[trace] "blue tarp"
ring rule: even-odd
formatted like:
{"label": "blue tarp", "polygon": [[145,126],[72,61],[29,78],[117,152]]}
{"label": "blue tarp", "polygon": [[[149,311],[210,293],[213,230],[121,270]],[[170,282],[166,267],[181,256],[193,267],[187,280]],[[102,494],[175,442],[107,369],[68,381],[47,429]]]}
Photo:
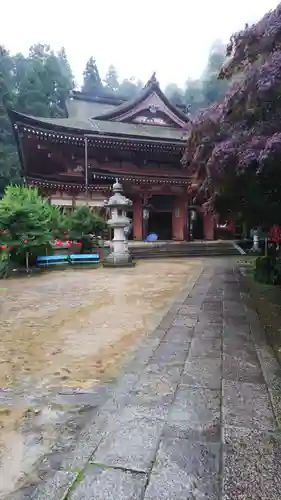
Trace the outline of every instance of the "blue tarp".
{"label": "blue tarp", "polygon": [[154,233],[152,233],[148,235],[146,239],[146,242],[153,242],[158,240],[158,235]]}

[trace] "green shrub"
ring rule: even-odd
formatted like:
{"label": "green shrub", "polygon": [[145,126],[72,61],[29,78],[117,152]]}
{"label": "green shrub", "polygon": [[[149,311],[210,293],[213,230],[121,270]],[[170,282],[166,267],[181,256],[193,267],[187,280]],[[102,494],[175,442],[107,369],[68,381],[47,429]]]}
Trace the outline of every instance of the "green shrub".
{"label": "green shrub", "polygon": [[106,223],[104,219],[97,213],[92,210],[91,207],[86,206],[82,206],[74,209],[72,213],[66,216],[66,225],[68,229],[69,238],[72,240],[81,240],[86,237],[87,238],[89,234],[94,234],[97,238],[97,236],[101,235],[106,228]]}
{"label": "green shrub", "polygon": [[83,253],[91,253],[93,249],[93,242],[91,238],[86,236],[82,238],[81,239],[82,245],[82,249]]}
{"label": "green shrub", "polygon": [[[0,244],[8,249],[10,261],[14,263],[15,268],[24,267],[28,269],[36,264],[37,256],[53,255],[52,240],[61,238],[65,240],[82,242],[82,246],[73,245],[67,251],[78,253],[84,252],[88,253],[92,251],[93,244],[92,235],[96,238],[101,235],[107,227],[105,220],[97,213],[87,206],[78,207],[70,214],[63,213],[59,208],[49,204],[46,200],[42,198],[37,189],[31,189],[21,186],[10,186],[6,188],[3,198],[0,201]],[[4,276],[7,272],[7,263],[3,263],[0,275]]]}
{"label": "green shrub", "polygon": [[14,263],[16,267],[25,267],[26,263],[26,251],[28,251],[29,266],[36,266],[37,257],[40,256],[53,255],[53,249],[50,243],[46,243],[45,245],[38,245],[33,247],[31,246],[27,248],[21,247],[12,248],[10,253],[11,255],[11,259]]}
{"label": "green shrub", "polygon": [[4,279],[9,277],[11,273],[11,264],[9,260],[0,260],[0,279]]}
{"label": "green shrub", "polygon": [[257,282],[268,284],[273,284],[275,283],[276,267],[276,258],[273,256],[261,256],[256,259],[255,264],[254,277]]}
{"label": "green shrub", "polygon": [[255,264],[254,277],[256,281],[262,283],[266,284],[281,285],[281,259],[273,255],[268,255],[270,256],[257,257]]}
{"label": "green shrub", "polygon": [[275,264],[275,269],[274,267],[275,275],[275,279],[274,284],[279,285],[281,284],[281,259],[279,258],[277,258]]}

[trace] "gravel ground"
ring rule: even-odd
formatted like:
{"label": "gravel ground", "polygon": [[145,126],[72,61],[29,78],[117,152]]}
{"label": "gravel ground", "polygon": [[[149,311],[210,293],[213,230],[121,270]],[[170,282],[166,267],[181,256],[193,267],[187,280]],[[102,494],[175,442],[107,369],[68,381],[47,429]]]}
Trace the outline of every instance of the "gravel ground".
{"label": "gravel ground", "polygon": [[0,499],[16,488],[32,470],[35,462],[50,450],[60,431],[60,426],[66,422],[72,411],[61,403],[54,405],[57,395],[66,390],[75,389],[91,390],[95,385],[103,383],[117,376],[124,363],[140,345],[146,335],[152,331],[172,304],[177,293],[190,281],[192,286],[203,268],[200,260],[179,260],[142,262],[132,269],[108,269],[59,271],[30,278],[22,278],[1,282],[0,298],[1,303],[0,386]]}

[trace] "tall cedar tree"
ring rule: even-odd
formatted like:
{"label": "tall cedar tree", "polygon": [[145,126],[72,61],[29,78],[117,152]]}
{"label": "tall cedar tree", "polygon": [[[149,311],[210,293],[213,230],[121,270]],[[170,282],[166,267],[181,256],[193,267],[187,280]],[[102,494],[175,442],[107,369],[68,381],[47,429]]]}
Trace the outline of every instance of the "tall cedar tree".
{"label": "tall cedar tree", "polygon": [[63,47],[57,54],[48,46],[39,44],[31,47],[27,58],[20,54],[11,55],[4,47],[0,47],[0,195],[8,183],[20,182],[21,175],[19,162],[10,123],[6,111],[7,107],[12,107],[21,112],[37,116],[50,117],[61,117],[66,115],[65,102],[70,90],[74,87],[73,75]]}
{"label": "tall cedar tree", "polygon": [[94,96],[100,96],[102,89],[102,82],[99,73],[96,61],[93,57],[89,57],[91,58],[87,61],[85,69],[83,73],[83,80],[82,91],[86,93],[90,94]]}

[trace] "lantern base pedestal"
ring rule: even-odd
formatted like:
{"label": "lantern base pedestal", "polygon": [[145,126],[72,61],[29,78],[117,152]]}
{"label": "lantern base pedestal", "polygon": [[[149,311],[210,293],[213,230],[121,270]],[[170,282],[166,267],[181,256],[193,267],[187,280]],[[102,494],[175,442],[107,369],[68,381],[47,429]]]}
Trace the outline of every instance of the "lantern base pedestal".
{"label": "lantern base pedestal", "polygon": [[116,264],[110,263],[105,261],[103,264],[103,267],[108,268],[131,268],[135,267],[136,263],[137,262],[129,262],[121,264],[122,263]]}
{"label": "lantern base pedestal", "polygon": [[132,256],[127,252],[123,253],[111,252],[106,258],[103,264],[105,268],[106,267],[134,267],[135,263],[132,260]]}

